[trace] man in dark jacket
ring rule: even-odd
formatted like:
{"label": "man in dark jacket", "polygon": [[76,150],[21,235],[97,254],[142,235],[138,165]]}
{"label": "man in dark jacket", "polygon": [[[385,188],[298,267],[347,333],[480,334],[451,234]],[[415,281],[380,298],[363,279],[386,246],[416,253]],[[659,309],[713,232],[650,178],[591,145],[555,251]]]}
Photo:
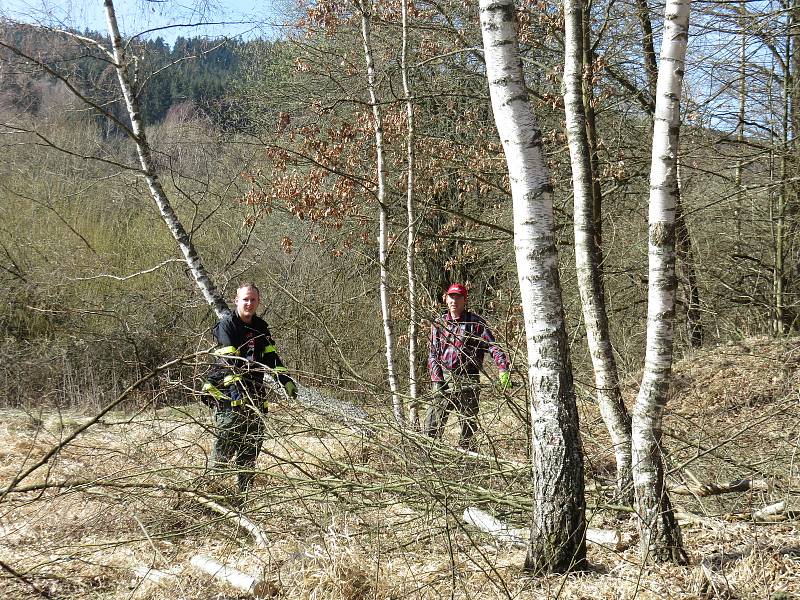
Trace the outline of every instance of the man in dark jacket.
{"label": "man in dark jacket", "polygon": [[434,390],[434,397],[427,412],[424,424],[424,432],[431,437],[441,437],[450,410],[454,408],[462,414],[462,426],[459,447],[474,451],[474,437],[477,427],[477,417],[479,409],[479,378],[485,353],[490,352],[500,372],[499,381],[503,388],[510,386],[509,363],[507,356],[499,346],[485,320],[476,314],[466,310],[467,290],[464,285],[455,282],[448,289],[444,298],[449,310],[432,323],[428,366]]}
{"label": "man in dark jacket", "polygon": [[264,417],[268,410],[264,376],[268,374],[280,383],[289,397],[296,398],[297,388],[280,359],[267,323],[256,314],[260,301],[260,292],[253,283],[244,283],[237,288],[234,311],[221,319],[213,329],[213,333],[220,347],[215,351],[218,361],[212,373],[211,381],[204,386],[204,391],[213,397],[215,429],[215,437],[211,459],[212,465],[218,469],[233,460],[238,470],[238,484],[241,491],[246,492],[252,482],[256,460],[262,445],[264,430]]}

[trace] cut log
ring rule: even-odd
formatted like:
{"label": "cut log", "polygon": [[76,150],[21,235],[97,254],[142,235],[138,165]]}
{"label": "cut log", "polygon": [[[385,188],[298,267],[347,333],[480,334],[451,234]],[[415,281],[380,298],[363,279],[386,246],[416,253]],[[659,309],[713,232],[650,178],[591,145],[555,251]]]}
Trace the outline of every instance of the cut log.
{"label": "cut log", "polygon": [[273,585],[265,581],[224,565],[213,559],[202,555],[197,555],[191,558],[190,564],[199,570],[225,583],[238,590],[246,593],[256,598],[267,598],[275,595],[275,590]]}
{"label": "cut log", "polygon": [[752,513],[752,518],[754,522],[772,522],[785,520],[788,516],[785,514],[786,506],[786,501],[780,501],[780,502],[767,506]]}
{"label": "cut log", "polygon": [[[528,546],[529,531],[524,528],[513,528],[476,507],[468,507],[464,512],[463,518],[465,522],[495,537],[502,542],[509,543],[517,547],[524,548]],[[616,550],[623,550],[630,546],[631,540],[617,531],[592,528],[586,528],[586,542],[610,548]]]}
{"label": "cut log", "polygon": [[463,518],[465,522],[495,537],[502,542],[509,543],[517,547],[523,548],[527,548],[528,544],[526,531],[522,529],[514,529],[485,512],[475,507],[469,507],[464,511]]}
{"label": "cut log", "polygon": [[221,505],[199,494],[192,492],[184,492],[185,496],[190,498],[205,507],[220,514],[232,523],[248,532],[253,538],[257,546],[264,548],[270,547],[271,543],[260,527],[242,514]]}
{"label": "cut log", "polygon": [[669,492],[681,495],[690,495],[698,497],[704,497],[732,493],[739,493],[749,491],[769,492],[771,487],[768,481],[764,480],[757,480],[743,479],[720,485],[713,483],[703,484],[698,482],[694,483],[685,483],[670,485]]}

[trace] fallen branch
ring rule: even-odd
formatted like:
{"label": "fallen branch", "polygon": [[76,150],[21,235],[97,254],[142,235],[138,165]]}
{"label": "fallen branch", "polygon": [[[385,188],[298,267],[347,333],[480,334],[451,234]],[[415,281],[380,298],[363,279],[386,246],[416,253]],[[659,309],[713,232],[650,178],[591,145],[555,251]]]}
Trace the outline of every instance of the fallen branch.
{"label": "fallen branch", "polygon": [[83,432],[99,422],[108,413],[123,402],[134,390],[159,374],[175,365],[180,364],[191,358],[204,354],[203,352],[198,352],[172,360],[157,367],[126,388],[116,399],[111,402],[85,423],[77,428],[53,447],[40,459],[23,471],[17,474],[0,494],[0,502],[25,479],[48,462]]}
{"label": "fallen branch", "polygon": [[673,512],[676,519],[681,525],[687,523],[704,526],[714,530],[718,530],[723,526],[722,522],[706,517],[701,516],[691,512],[676,508]]}
{"label": "fallen branch", "polygon": [[743,479],[733,481],[727,484],[720,485],[713,483],[704,484],[700,483],[685,483],[670,485],[669,492],[681,495],[689,495],[697,497],[704,497],[732,493],[740,493],[750,491],[769,492],[771,488],[770,483],[765,480],[757,480]]}
{"label": "fallen branch", "polygon": [[50,599],[54,597],[52,595],[48,590],[40,588],[32,581],[23,574],[17,571],[9,565],[2,561],[0,561],[0,570],[7,572],[9,574],[16,579],[30,587],[36,594],[45,598]]}
{"label": "fallen branch", "polygon": [[464,511],[463,518],[465,522],[497,538],[499,541],[509,543],[517,547],[526,548],[528,544],[524,530],[511,528],[506,524],[485,512],[475,507],[469,507]]}
{"label": "fallen branch", "polygon": [[[523,548],[528,547],[529,530],[522,528],[513,528],[476,507],[469,507],[464,511],[463,518],[465,522],[495,537],[501,541]],[[631,540],[622,536],[619,531],[591,528],[586,528],[586,542],[610,548],[616,550],[623,550],[630,546]]]}
{"label": "fallen branch", "polygon": [[256,598],[267,598],[275,595],[276,591],[271,583],[224,565],[211,558],[200,555],[196,555],[190,560],[190,564],[199,570],[210,575],[216,579],[224,582],[236,589],[251,595]]}
{"label": "fallen branch", "polygon": [[257,546],[263,548],[268,548],[271,544],[269,540],[260,527],[242,514],[221,505],[214,501],[193,492],[186,492],[183,494],[203,506],[221,515],[246,531],[252,536]]}

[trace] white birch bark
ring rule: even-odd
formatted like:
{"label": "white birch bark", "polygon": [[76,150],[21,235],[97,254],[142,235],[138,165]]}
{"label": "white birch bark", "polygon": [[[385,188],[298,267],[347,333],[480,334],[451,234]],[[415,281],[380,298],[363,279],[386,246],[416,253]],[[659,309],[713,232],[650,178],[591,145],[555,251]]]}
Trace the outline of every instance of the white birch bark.
{"label": "white birch bark", "polygon": [[270,583],[238,570],[231,567],[226,566],[212,558],[201,555],[195,555],[190,560],[190,564],[199,570],[226,584],[255,598],[265,598],[275,596],[275,591]]}
{"label": "white birch bark", "polygon": [[643,379],[633,411],[632,438],[633,476],[642,555],[645,560],[657,562],[672,561],[682,563],[686,561],[680,530],[670,502],[665,481],[661,445],[663,412],[666,405],[672,366],[676,292],[675,257],[676,164],[678,149],[679,115],[688,31],[690,0],[668,0],[665,9],[665,23],[658,76],[651,164],[649,210],[649,268],[647,342]]}
{"label": "white birch bark", "polygon": [[419,429],[419,422],[417,396],[417,371],[416,367],[417,345],[417,328],[415,260],[416,222],[414,199],[415,156],[414,149],[415,136],[414,109],[409,81],[407,60],[408,46],[408,0],[401,0],[402,26],[401,71],[405,98],[407,122],[406,158],[407,168],[407,189],[406,197],[407,219],[407,241],[406,264],[408,284],[409,322],[408,332],[409,390],[410,403],[409,410],[409,422],[412,429]]}
{"label": "white birch bark", "polygon": [[371,22],[372,0],[362,0],[359,4],[361,15],[362,35],[367,71],[367,80],[375,134],[377,182],[378,184],[377,197],[379,208],[378,256],[380,271],[380,280],[379,287],[385,343],[385,353],[387,364],[387,376],[392,398],[392,408],[395,420],[402,427],[405,422],[402,397],[399,395],[395,371],[393,325],[389,300],[388,253],[388,210],[386,206],[383,133],[381,113],[377,98],[375,69],[371,41]]}
{"label": "white birch bark", "polygon": [[163,219],[175,240],[198,287],[206,300],[220,318],[229,312],[229,308],[209,276],[201,259],[195,249],[190,236],[183,226],[175,212],[160,182],[142,121],[137,98],[129,74],[125,50],[123,46],[112,0],[104,0],[107,24],[112,44],[114,66],[131,122],[131,126],[141,169],[152,197]]}
{"label": "white birch bark", "polygon": [[526,331],[532,421],[533,500],[531,542],[525,566],[534,573],[563,572],[584,567],[586,550],[583,466],[575,398],[563,311],[554,233],[552,189],[542,147],[541,134],[528,99],[518,46],[516,15],[513,0],[479,0],[480,16],[487,75],[495,123],[505,152],[513,201],[515,251]]}
{"label": "white birch bark", "polygon": [[633,497],[631,469],[631,421],[622,398],[607,318],[601,270],[601,251],[597,242],[592,171],[583,96],[584,51],[583,44],[583,0],[564,0],[565,26],[564,93],[566,125],[573,181],[575,254],[577,275],[589,350],[593,365],[599,408],[614,445],[617,473],[617,494],[621,501],[631,505]]}

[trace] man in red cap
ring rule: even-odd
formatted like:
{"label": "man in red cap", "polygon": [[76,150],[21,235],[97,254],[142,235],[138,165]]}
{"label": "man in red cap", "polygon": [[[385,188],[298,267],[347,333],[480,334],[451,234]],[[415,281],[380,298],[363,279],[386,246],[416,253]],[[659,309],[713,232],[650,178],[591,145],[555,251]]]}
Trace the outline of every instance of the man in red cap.
{"label": "man in red cap", "polygon": [[460,412],[462,428],[459,446],[468,450],[474,450],[474,435],[477,428],[477,417],[479,409],[479,379],[485,352],[489,351],[500,372],[500,385],[505,388],[510,386],[509,360],[497,343],[485,320],[476,314],[466,310],[467,288],[459,283],[453,283],[446,292],[445,299],[448,310],[432,323],[428,366],[435,394],[425,418],[424,432],[431,437],[440,438],[447,420],[450,410],[454,408]]}

